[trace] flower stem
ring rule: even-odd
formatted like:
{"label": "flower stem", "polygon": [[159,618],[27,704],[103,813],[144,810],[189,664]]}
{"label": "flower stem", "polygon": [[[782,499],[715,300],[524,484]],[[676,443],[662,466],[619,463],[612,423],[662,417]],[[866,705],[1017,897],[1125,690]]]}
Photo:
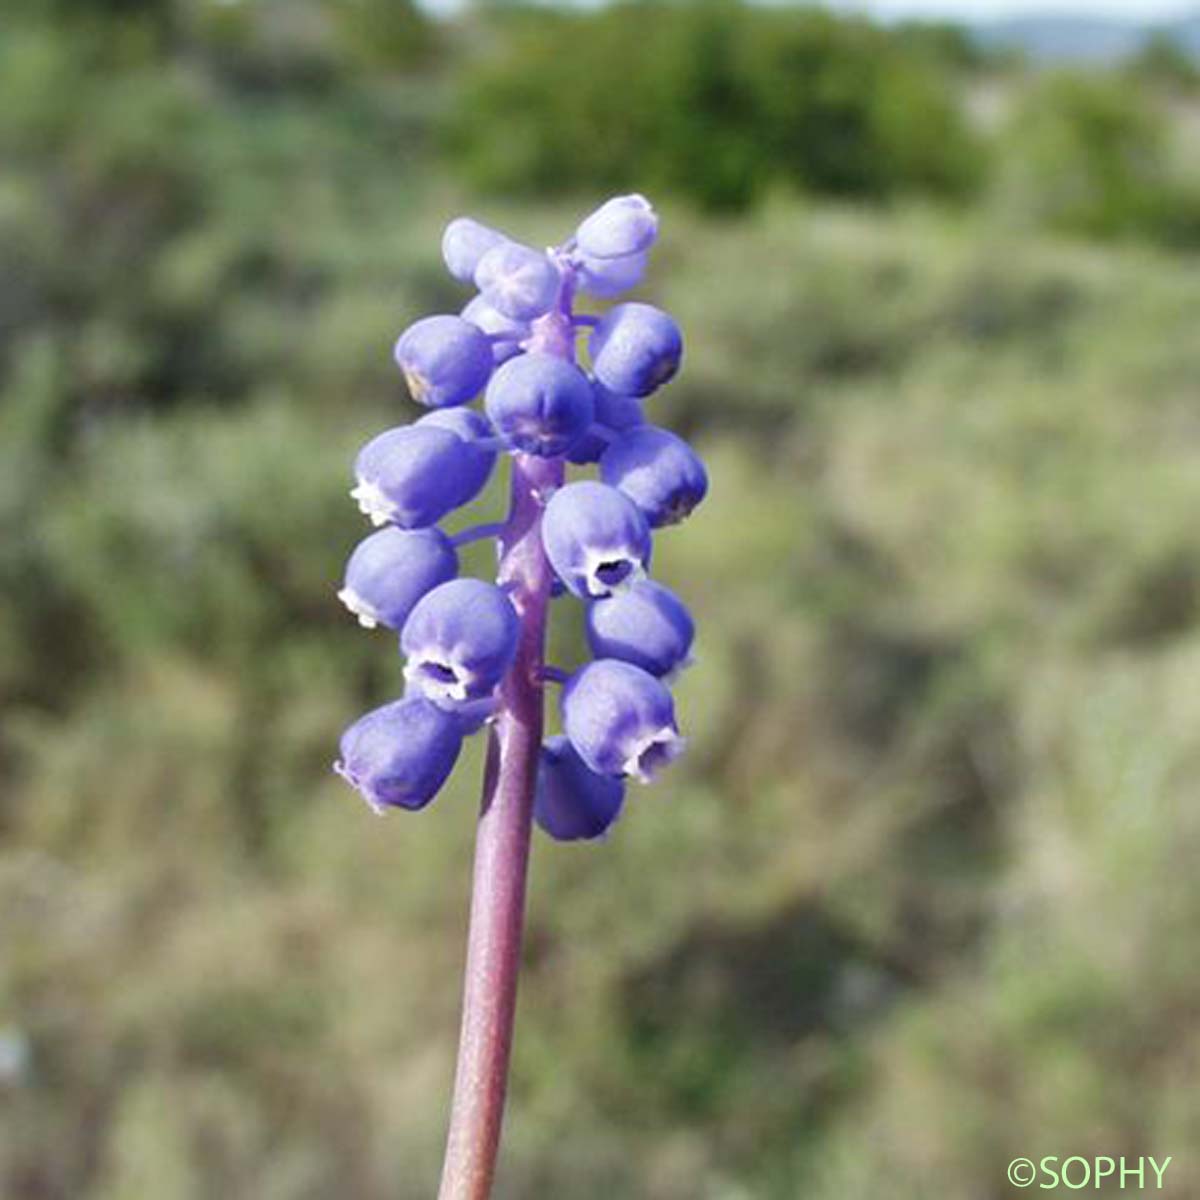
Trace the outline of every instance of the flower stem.
{"label": "flower stem", "polygon": [[500,537],[501,555],[499,582],[506,586],[521,619],[522,634],[514,664],[501,685],[497,719],[489,743],[481,814],[478,826],[459,1053],[451,1115],[439,1200],[486,1200],[490,1196],[498,1152],[512,1040],[522,937],[534,790],[543,730],[543,669],[546,622],[552,573],[541,546],[541,496],[563,484],[562,459],[541,459],[519,454],[513,456],[511,510]]}

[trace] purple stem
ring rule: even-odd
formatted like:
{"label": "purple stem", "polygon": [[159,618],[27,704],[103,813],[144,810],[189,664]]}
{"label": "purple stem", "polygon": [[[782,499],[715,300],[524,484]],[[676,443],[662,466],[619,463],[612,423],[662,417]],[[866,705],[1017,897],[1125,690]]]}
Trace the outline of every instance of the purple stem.
{"label": "purple stem", "polygon": [[[503,523],[489,523],[466,528],[452,535],[449,540],[456,549],[477,541],[502,535],[508,526]],[[510,594],[514,589],[508,587]]]}
{"label": "purple stem", "polygon": [[512,584],[510,592],[523,626],[515,663],[501,685],[497,720],[489,743],[482,808],[478,827],[459,1054],[440,1200],[485,1200],[490,1194],[498,1152],[512,1039],[523,924],[534,788],[542,738],[543,716],[542,667],[551,572],[540,543],[541,509],[536,493],[562,484],[563,461],[516,455],[513,463],[511,511],[501,541],[500,582]]}
{"label": "purple stem", "polygon": [[[521,619],[521,636],[514,664],[500,686],[496,720],[490,737],[476,847],[458,1063],[439,1200],[488,1200],[495,1175],[512,1045],[535,785],[543,732],[543,675],[546,625],[553,574],[541,544],[542,498],[564,483],[564,460],[513,454],[510,513],[501,531],[498,581],[508,592]],[[542,351],[572,357],[570,310],[573,287],[570,273],[566,271],[559,309],[536,322],[532,340]]]}

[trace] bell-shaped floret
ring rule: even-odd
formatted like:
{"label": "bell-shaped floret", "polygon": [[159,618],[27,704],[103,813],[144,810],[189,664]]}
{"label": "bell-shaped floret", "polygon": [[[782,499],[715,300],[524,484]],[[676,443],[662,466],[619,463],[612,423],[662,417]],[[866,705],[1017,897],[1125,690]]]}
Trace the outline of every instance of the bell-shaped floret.
{"label": "bell-shaped floret", "polygon": [[432,409],[468,403],[485,386],[493,366],[492,348],[488,337],[475,325],[459,316],[439,315],[417,321],[400,336],[394,348],[394,358],[403,373],[413,400]]}
{"label": "bell-shaped floret", "polygon": [[405,698],[367,713],[346,730],[340,741],[340,757],[333,768],[357,789],[377,813],[391,807],[420,810],[436,795],[454,767],[461,748],[462,736],[458,719],[422,698]]}
{"label": "bell-shaped floret", "polygon": [[647,199],[639,193],[611,198],[579,225],[575,237],[577,246],[583,254],[596,259],[619,258],[648,251],[658,236],[658,217]]}
{"label": "bell-shaped floret", "polygon": [[474,278],[482,296],[489,305],[506,316],[519,321],[529,321],[549,311],[556,303],[561,285],[561,274],[558,267],[546,254],[515,242],[504,242],[490,249],[479,261]]}
{"label": "bell-shaped floret", "polygon": [[702,460],[685,441],[669,431],[655,426],[644,424],[623,432],[609,444],[599,461],[601,479],[626,494],[637,504],[652,527],[656,528],[681,522],[700,502],[708,491],[708,476]]}
{"label": "bell-shaped floret", "polygon": [[651,553],[651,533],[645,519],[635,504],[616,489],[595,481],[580,481],[561,487],[551,498],[543,515],[542,540],[547,556],[557,575],[572,593],[583,598],[597,598],[609,595],[644,575]]}
{"label": "bell-shaped floret", "polygon": [[582,437],[592,423],[594,408],[591,383],[577,366],[555,355],[530,353],[511,359],[496,370],[485,394],[485,407],[498,435],[513,449],[544,457],[554,457],[565,453]]}
{"label": "bell-shaped floret", "polygon": [[450,430],[417,424],[389,429],[368,442],[360,451],[355,462],[356,487],[351,491],[361,510],[376,525],[391,523],[408,529],[432,525],[449,512],[473,499],[482,486],[473,448]]}
{"label": "bell-shaped floret", "polygon": [[496,585],[471,578],[451,580],[428,593],[413,609],[401,632],[401,649],[407,660],[404,675],[409,684],[433,701],[447,706],[482,699],[491,693],[510,666],[516,651],[520,632],[519,618],[506,593]]}
{"label": "bell-shaped floret", "polygon": [[354,550],[347,564],[343,587],[337,596],[365,627],[372,628],[380,624],[399,631],[416,603],[433,588],[455,577],[458,570],[457,554],[449,538],[436,527],[410,530],[390,526],[367,536]]}
{"label": "bell-shaped floret", "polygon": [[667,587],[653,580],[642,579],[615,595],[596,601],[587,607],[586,620],[587,638],[593,654],[598,658],[613,658],[632,663],[657,677],[670,676],[688,664],[695,631],[693,619],[681,599]]}
{"label": "bell-shaped floret", "polygon": [[592,839],[602,836],[619,816],[624,798],[625,785],[619,780],[593,772],[584,763],[566,736],[548,738],[542,749],[536,786],[534,816],[539,827],[556,840],[567,841]]}
{"label": "bell-shaped floret", "polygon": [[594,374],[604,386],[620,394],[645,397],[672,378],[679,368],[683,349],[682,336],[676,323],[668,314],[653,306],[638,302],[628,302],[612,307],[593,331],[589,342]]}
{"label": "bell-shaped floret", "polygon": [[472,283],[480,260],[489,250],[509,240],[502,233],[469,217],[461,217],[453,220],[446,226],[442,241],[442,256],[448,270],[453,277],[464,283]]}
{"label": "bell-shaped floret", "polygon": [[671,694],[662,682],[636,665],[612,659],[599,659],[578,670],[564,685],[562,700],[563,730],[587,767],[600,774],[616,777],[631,777],[646,783],[681,753],[684,745],[676,725]]}

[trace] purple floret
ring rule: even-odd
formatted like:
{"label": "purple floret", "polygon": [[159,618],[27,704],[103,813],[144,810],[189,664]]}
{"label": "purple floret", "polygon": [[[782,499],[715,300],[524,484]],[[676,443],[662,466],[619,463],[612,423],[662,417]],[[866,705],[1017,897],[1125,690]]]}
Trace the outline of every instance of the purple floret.
{"label": "purple floret", "polygon": [[596,259],[614,259],[642,253],[650,249],[657,237],[658,221],[656,213],[644,196],[632,194],[611,198],[583,221],[576,230],[576,242],[581,253]]}
{"label": "purple floret", "polygon": [[619,816],[624,799],[625,787],[621,781],[597,774],[589,769],[565,736],[548,738],[542,749],[536,788],[534,814],[539,828],[558,841],[588,840],[603,836]]}
{"label": "purple floret", "polygon": [[543,457],[552,457],[566,453],[585,433],[593,421],[594,405],[591,383],[578,367],[562,358],[547,354],[529,353],[513,359],[496,370],[485,395],[486,411],[496,430],[510,448]]}
{"label": "purple floret", "polygon": [[679,523],[704,499],[708,489],[708,477],[703,462],[685,441],[669,431],[655,426],[644,424],[623,432],[607,447],[599,461],[601,478],[627,495],[637,504],[653,528]]}
{"label": "purple floret", "polygon": [[344,585],[338,595],[347,608],[358,617],[360,624],[370,628],[378,624],[399,631],[414,606],[427,592],[456,576],[458,569],[457,553],[448,537],[435,527],[413,530],[389,526],[370,535],[358,544],[347,563]]}
{"label": "purple floret", "polygon": [[596,773],[619,778],[631,777],[646,783],[681,753],[684,744],[676,725],[671,694],[661,681],[635,665],[612,659],[599,659],[578,670],[564,686],[562,705],[563,729],[585,765]]}
{"label": "purple floret", "polygon": [[542,534],[543,545],[551,565],[568,590],[581,598],[596,598],[609,595],[643,576],[651,554],[651,534],[645,519],[635,504],[615,488],[593,481],[579,481],[560,488],[550,500],[543,517]]}
{"label": "purple floret", "polygon": [[419,810],[431,801],[447,779],[459,755],[462,739],[458,719],[421,698],[409,698],[388,704],[364,715],[346,730],[340,741],[340,756],[333,769],[355,787],[377,813],[391,807]]}
{"label": "purple floret", "polygon": [[459,316],[439,315],[418,320],[398,338],[394,350],[395,361],[402,371],[413,399],[426,407],[437,408],[467,403],[483,389],[493,368],[492,348],[487,336],[475,325]]}
{"label": "purple floret", "polygon": [[361,511],[377,525],[391,523],[408,529],[433,525],[446,514],[471,500],[483,484],[473,463],[472,448],[450,430],[417,424],[390,429],[371,440],[360,450],[355,463],[356,485],[351,494],[358,502]]}
{"label": "purple floret", "polygon": [[670,676],[688,664],[695,631],[693,619],[682,601],[668,588],[654,580],[644,579],[611,597],[598,600],[589,605],[586,616],[587,641],[596,658],[614,658],[631,663],[658,677]]}
{"label": "purple floret", "polygon": [[446,707],[483,698],[493,691],[513,661],[520,633],[520,621],[506,593],[494,584],[465,577],[444,583],[424,596],[413,609],[401,632],[401,650],[408,660],[404,674],[410,686],[423,692],[429,699]]}
{"label": "purple floret", "polygon": [[490,249],[479,261],[474,278],[485,301],[499,312],[515,320],[528,321],[549,312],[558,298],[561,285],[561,276],[558,268],[547,255],[517,243],[504,242]]}

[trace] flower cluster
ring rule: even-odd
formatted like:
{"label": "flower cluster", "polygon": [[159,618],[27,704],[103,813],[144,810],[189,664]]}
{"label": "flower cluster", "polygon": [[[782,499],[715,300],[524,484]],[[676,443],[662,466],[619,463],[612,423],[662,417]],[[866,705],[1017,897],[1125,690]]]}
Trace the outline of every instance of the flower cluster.
{"label": "flower cluster", "polygon": [[[353,498],[377,528],[351,554],[339,598],[364,626],[382,625],[400,634],[405,696],[363,716],[344,733],[336,768],[376,810],[422,807],[436,795],[457,761],[463,739],[495,716],[499,686],[517,656],[523,627],[509,586],[459,576],[458,547],[475,539],[506,535],[504,525],[482,525],[450,538],[436,523],[481,493],[501,452],[557,463],[559,485],[538,493],[541,550],[555,577],[554,594],[570,594],[585,603],[587,639],[594,659],[570,674],[546,667],[532,687],[547,679],[561,683],[561,734],[542,746],[534,810],[538,824],[562,840],[597,837],[618,817],[628,777],[647,782],[683,748],[668,683],[688,662],[695,630],[689,611],[671,590],[648,577],[653,530],[681,521],[704,497],[708,484],[705,466],[685,441],[645,420],[642,402],[677,373],[684,347],[678,326],[666,312],[645,303],[619,302],[599,317],[575,313],[575,296],[613,299],[641,281],[658,229],[657,215],[643,196],[614,197],[587,218],[565,244],[541,253],[469,218],[454,219],[445,230],[441,253],[452,276],[478,290],[459,315],[428,316],[409,327],[395,343],[394,356],[414,400],[430,410],[413,424],[384,431],[363,447],[355,460]],[[565,480],[565,463],[597,467],[598,479]],[[584,336],[589,370],[577,363],[577,341]],[[482,393],[483,412],[467,406]]]}

